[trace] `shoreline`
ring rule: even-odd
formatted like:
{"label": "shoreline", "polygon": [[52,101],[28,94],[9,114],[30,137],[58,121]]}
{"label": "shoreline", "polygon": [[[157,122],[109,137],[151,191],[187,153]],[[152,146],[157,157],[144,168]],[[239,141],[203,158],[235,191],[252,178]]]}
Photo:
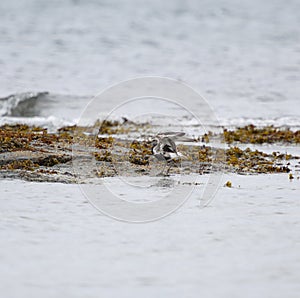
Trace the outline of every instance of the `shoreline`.
{"label": "shoreline", "polygon": [[[151,153],[151,146],[146,136],[153,135],[154,128],[148,123],[138,124],[126,119],[123,123],[117,121],[97,123],[92,127],[85,127],[69,126],[60,128],[56,133],[49,133],[46,128],[24,125],[5,125],[0,127],[0,178],[18,178],[29,181],[73,183],[86,183],[87,179],[94,178],[114,177],[123,173],[129,176],[146,176],[153,175],[153,171],[164,166],[163,164],[156,162]],[[180,174],[184,175],[195,174],[203,175],[218,171],[245,175],[283,173],[288,174],[290,179],[299,178],[300,156],[284,150],[285,146],[290,145],[297,147],[300,142],[300,131],[292,131],[286,128],[276,128],[272,126],[257,128],[253,124],[231,130],[224,128],[222,136],[210,132],[195,137],[193,142],[177,144],[179,151],[184,153],[185,157],[179,164],[174,164],[170,172],[171,175]],[[280,147],[282,151],[265,152],[264,147],[265,143],[275,147]],[[76,172],[76,164],[80,164],[81,170]],[[137,135],[144,137],[136,139]],[[225,142],[220,142],[221,137]]]}

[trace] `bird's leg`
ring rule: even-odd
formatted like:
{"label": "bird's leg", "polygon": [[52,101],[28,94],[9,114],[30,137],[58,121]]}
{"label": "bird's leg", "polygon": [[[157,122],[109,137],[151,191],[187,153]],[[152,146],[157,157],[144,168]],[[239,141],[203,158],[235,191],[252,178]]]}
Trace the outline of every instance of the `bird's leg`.
{"label": "bird's leg", "polygon": [[162,170],[157,174],[155,175],[158,176],[165,176],[164,171],[166,167],[166,163],[164,163],[164,166]]}
{"label": "bird's leg", "polygon": [[169,166],[166,172],[166,176],[169,176],[169,172],[171,168],[172,164],[171,166],[171,163],[169,163]]}
{"label": "bird's leg", "polygon": [[[169,172],[171,167],[171,164],[167,163],[165,163],[165,165],[162,171],[158,174],[156,175],[159,176],[169,176]],[[167,169],[165,174],[164,172],[167,167]],[[167,166],[167,164],[168,165],[168,169]]]}
{"label": "bird's leg", "polygon": [[168,162],[168,166],[169,164],[167,171],[166,172],[166,176],[170,175],[169,174],[169,172],[172,167],[173,166],[177,166],[175,167],[179,168],[178,163],[176,161],[172,160]]}

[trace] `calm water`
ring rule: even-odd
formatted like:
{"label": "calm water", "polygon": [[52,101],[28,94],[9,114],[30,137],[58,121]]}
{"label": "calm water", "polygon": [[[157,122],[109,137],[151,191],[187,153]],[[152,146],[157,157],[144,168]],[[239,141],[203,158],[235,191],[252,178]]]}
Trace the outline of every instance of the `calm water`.
{"label": "calm water", "polygon": [[300,290],[299,281],[300,264],[299,253],[300,206],[299,202],[300,182],[296,181],[290,182],[287,175],[259,176],[241,176],[229,175],[224,177],[224,181],[231,180],[234,188],[221,188],[212,204],[207,209],[199,209],[199,202],[197,196],[192,196],[185,205],[174,214],[161,220],[146,224],[127,224],[113,220],[101,214],[86,201],[76,185],[30,183],[18,181],[0,181],[1,192],[0,205],[0,262],[0,291],[6,298],[27,297],[152,297],[240,297],[282,297],[297,298]]}

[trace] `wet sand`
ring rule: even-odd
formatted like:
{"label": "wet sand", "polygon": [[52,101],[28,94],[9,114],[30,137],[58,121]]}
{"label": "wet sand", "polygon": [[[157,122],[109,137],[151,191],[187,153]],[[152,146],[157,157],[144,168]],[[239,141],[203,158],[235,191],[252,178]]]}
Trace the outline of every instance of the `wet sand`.
{"label": "wet sand", "polygon": [[1,250],[0,290],[8,297],[51,297],[64,295],[70,297],[121,297],[153,297],[153,295],[179,297],[207,297],[298,297],[300,266],[299,253],[300,206],[299,202],[300,180],[289,180],[287,174],[277,174],[245,176],[227,173],[223,178],[223,183],[229,180],[233,183],[231,188],[221,186],[215,198],[207,208],[199,209],[199,196],[200,186],[189,200],[177,211],[164,219],[146,224],[127,224],[116,221],[100,213],[87,202],[77,185],[26,182],[18,180],[1,180],[1,226],[0,230]]}

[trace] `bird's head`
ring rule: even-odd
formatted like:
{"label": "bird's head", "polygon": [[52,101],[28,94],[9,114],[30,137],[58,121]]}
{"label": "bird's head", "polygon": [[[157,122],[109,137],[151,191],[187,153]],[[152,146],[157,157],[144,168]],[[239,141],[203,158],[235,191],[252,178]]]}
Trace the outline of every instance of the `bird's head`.
{"label": "bird's head", "polygon": [[147,141],[147,143],[151,146],[151,150],[153,154],[153,149],[156,145],[157,147],[158,142],[159,142],[158,138],[154,137],[149,137]]}

